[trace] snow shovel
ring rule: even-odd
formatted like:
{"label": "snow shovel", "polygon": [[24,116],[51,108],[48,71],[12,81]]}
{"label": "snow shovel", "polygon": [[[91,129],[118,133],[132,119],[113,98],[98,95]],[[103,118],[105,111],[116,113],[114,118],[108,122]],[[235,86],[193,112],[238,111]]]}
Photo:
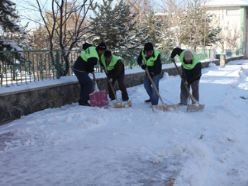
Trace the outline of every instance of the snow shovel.
{"label": "snow shovel", "polygon": [[99,90],[99,88],[98,88],[94,72],[91,74],[93,74],[93,78],[95,85],[95,89],[93,93],[89,94],[90,101],[90,105],[96,107],[103,107],[107,105],[108,105],[108,100],[106,90]]}
{"label": "snow shovel", "polygon": [[[187,82],[184,82],[183,84],[190,98],[194,104],[188,104],[187,107],[187,111],[190,112],[195,112],[200,111],[204,109],[205,105],[199,103],[194,97],[191,93],[187,85]],[[173,62],[179,75],[180,75],[181,80],[183,80],[183,79],[178,67],[173,59],[171,61]]]}
{"label": "snow shovel", "polygon": [[132,105],[132,103],[129,99],[127,102],[119,101],[119,100],[117,101],[116,93],[111,81],[110,80],[107,75],[105,68],[103,68],[104,71],[107,78],[107,81],[113,94],[116,101],[116,103],[115,101],[112,105],[113,108],[124,108],[131,107]]}
{"label": "snow shovel", "polygon": [[154,89],[156,93],[159,97],[160,100],[162,104],[161,105],[157,105],[157,109],[164,111],[172,111],[178,108],[178,106],[174,104],[168,105],[170,104],[165,104],[165,103],[162,98],[161,95],[160,95],[158,90],[149,72],[147,68],[145,68],[145,71],[148,77],[152,84],[152,86]]}

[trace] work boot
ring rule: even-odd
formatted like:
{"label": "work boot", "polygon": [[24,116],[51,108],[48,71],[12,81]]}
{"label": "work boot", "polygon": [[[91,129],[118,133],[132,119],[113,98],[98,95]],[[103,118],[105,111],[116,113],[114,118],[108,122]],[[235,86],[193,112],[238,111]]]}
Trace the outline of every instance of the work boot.
{"label": "work boot", "polygon": [[123,101],[123,105],[126,107],[131,107],[132,105],[132,104],[131,100],[126,100],[128,101]]}
{"label": "work boot", "polygon": [[181,103],[181,102],[176,105],[181,106],[187,106],[187,104],[185,103]]}
{"label": "work boot", "polygon": [[88,102],[84,102],[81,100],[78,101],[79,105],[84,106],[91,106]]}
{"label": "work boot", "polygon": [[145,99],[145,103],[150,103],[151,101],[151,99],[147,99],[146,101]]}

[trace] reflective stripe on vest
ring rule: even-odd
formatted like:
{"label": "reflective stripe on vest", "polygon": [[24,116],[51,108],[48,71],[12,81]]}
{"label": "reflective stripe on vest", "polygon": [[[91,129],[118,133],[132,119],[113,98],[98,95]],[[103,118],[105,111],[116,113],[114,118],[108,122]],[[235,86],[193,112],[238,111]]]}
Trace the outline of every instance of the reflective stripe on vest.
{"label": "reflective stripe on vest", "polygon": [[107,66],[106,61],[106,59],[104,55],[101,56],[101,61],[104,67],[107,71],[110,71],[114,69],[114,67],[118,61],[119,59],[120,61],[121,57],[113,55],[112,56],[111,61]]}
{"label": "reflective stripe on vest", "polygon": [[144,50],[142,50],[142,58],[145,65],[150,66],[154,66],[154,63],[157,59],[160,53],[158,50],[154,50],[154,54],[152,56],[147,59],[146,58],[144,52]]}
{"label": "reflective stripe on vest", "polygon": [[180,60],[184,69],[191,70],[195,67],[198,62],[199,64],[199,61],[196,55],[194,53],[193,55],[192,64],[185,64],[184,61],[185,51],[187,50],[184,50],[180,55]]}
{"label": "reflective stripe on vest", "polygon": [[82,51],[80,55],[80,56],[83,60],[83,61],[87,62],[89,58],[95,57],[96,58],[99,60],[99,58],[98,54],[96,50],[96,47],[93,46],[88,48],[87,49]]}

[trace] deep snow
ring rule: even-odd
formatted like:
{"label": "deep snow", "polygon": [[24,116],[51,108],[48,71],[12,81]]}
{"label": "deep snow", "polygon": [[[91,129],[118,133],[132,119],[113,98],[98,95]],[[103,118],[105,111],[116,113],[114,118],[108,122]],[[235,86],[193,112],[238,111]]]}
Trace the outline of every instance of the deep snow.
{"label": "deep snow", "polygon": [[[121,109],[113,109],[81,107],[76,104],[68,105],[54,109],[47,109],[21,118],[6,125],[0,126],[0,185],[7,186],[42,185],[68,185],[111,186],[130,185],[135,186],[166,185],[169,181],[174,180],[174,185],[181,186],[248,186],[248,149],[247,145],[248,139],[248,60],[230,62],[224,69],[214,65],[204,70],[200,85],[200,102],[206,105],[204,112],[187,113],[184,108],[178,111],[170,112],[153,112],[149,105],[143,103],[147,96],[142,85],[127,89],[133,104],[133,108]],[[177,103],[179,99],[179,88],[180,80],[179,76],[165,76],[160,82],[160,92],[166,103]],[[244,96],[247,100],[239,97]]]}

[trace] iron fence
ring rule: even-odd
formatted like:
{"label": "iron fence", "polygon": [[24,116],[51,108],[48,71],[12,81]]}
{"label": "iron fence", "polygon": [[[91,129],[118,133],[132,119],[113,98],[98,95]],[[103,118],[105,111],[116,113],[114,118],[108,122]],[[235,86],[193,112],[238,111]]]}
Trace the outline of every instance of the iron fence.
{"label": "iron fence", "polygon": [[[33,50],[31,51],[0,51],[0,85],[3,86],[19,85],[20,84],[38,81],[48,79],[55,79],[60,77],[61,71],[65,71],[65,61],[62,56],[61,51],[57,50],[53,51],[52,53],[47,50]],[[69,58],[69,68],[66,73],[68,75],[72,75],[72,71],[71,67],[74,62],[81,52],[75,49],[74,51],[70,51]]]}

